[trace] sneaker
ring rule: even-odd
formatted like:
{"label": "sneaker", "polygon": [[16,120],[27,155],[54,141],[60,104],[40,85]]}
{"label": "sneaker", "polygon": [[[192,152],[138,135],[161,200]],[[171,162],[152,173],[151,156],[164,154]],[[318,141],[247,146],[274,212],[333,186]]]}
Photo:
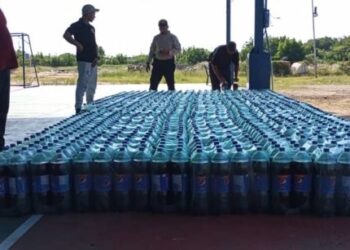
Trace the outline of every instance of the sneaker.
{"label": "sneaker", "polygon": [[82,113],[81,112],[81,108],[76,108],[76,114]]}

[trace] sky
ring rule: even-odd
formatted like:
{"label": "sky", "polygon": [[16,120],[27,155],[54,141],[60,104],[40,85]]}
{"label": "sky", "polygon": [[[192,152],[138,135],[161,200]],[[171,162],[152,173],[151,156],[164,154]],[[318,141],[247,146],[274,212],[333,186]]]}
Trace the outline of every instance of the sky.
{"label": "sky", "polygon": [[[183,48],[194,47],[212,50],[217,46],[226,43],[226,0],[0,0],[0,7],[3,11],[7,19],[10,32],[23,32],[29,34],[34,54],[41,52],[45,54],[58,55],[64,53],[75,53],[75,48],[64,40],[62,36],[66,28],[72,23],[78,20],[81,15],[81,7],[88,2],[101,10],[96,14],[96,18],[92,24],[95,28],[98,45],[103,47],[107,55],[123,54],[130,56],[148,53],[151,41],[158,32],[158,20],[164,18],[168,20],[169,30],[177,36]],[[304,42],[312,38],[312,0],[267,0],[271,15],[271,25],[267,32],[272,37],[285,36],[299,40]],[[317,8],[319,16],[315,20],[316,38],[326,36],[339,38],[350,35],[350,31],[346,28],[350,22],[349,8],[350,0],[314,0],[314,4]],[[254,8],[255,0],[232,0],[232,19],[231,40],[235,41],[240,49],[250,38],[254,37]],[[15,48],[19,48],[20,42],[15,39],[14,44]]]}

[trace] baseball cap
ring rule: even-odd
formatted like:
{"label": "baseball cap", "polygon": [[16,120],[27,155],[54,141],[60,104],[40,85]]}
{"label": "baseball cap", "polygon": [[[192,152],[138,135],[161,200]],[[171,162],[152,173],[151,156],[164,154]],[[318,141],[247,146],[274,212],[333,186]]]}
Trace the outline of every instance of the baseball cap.
{"label": "baseball cap", "polygon": [[159,19],[158,25],[161,26],[168,26],[167,20],[163,19],[161,19],[160,21]]}
{"label": "baseball cap", "polygon": [[89,4],[85,4],[87,5],[84,5],[82,9],[82,13],[83,15],[95,12],[98,12],[99,10],[100,9],[96,9],[93,5]]}

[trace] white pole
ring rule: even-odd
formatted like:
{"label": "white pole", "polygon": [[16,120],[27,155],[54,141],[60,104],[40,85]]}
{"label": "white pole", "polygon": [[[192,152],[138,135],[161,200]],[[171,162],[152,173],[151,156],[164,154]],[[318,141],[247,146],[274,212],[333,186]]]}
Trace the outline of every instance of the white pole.
{"label": "white pole", "polygon": [[313,46],[314,58],[314,62],[315,78],[319,77],[318,76],[317,69],[317,54],[316,47],[315,30],[315,17],[317,16],[317,12],[315,10],[314,4],[314,0],[311,0],[312,4],[312,19],[313,35]]}

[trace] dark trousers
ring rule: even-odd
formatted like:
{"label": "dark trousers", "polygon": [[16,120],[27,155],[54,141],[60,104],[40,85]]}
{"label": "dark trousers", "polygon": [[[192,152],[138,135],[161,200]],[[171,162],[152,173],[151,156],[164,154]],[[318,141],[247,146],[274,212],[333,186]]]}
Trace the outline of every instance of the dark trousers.
{"label": "dark trousers", "polygon": [[175,66],[175,61],[174,59],[164,60],[160,60],[154,59],[152,66],[153,64],[153,66],[150,79],[150,90],[154,90],[157,91],[158,86],[163,76],[164,76],[168,87],[168,90],[175,90],[175,82],[174,78]]}
{"label": "dark trousers", "polygon": [[[227,82],[228,84],[228,89],[231,89],[233,82],[233,76],[232,72],[233,72],[232,66],[230,66],[228,67],[223,69],[219,69],[220,72]],[[217,77],[212,67],[212,65],[210,62],[209,67],[209,73],[211,81],[212,86],[212,90],[220,90],[220,81]]]}
{"label": "dark trousers", "polygon": [[9,110],[10,92],[10,70],[6,69],[7,70],[0,70],[0,151],[4,149],[5,141],[4,137],[7,118],[8,110]]}

